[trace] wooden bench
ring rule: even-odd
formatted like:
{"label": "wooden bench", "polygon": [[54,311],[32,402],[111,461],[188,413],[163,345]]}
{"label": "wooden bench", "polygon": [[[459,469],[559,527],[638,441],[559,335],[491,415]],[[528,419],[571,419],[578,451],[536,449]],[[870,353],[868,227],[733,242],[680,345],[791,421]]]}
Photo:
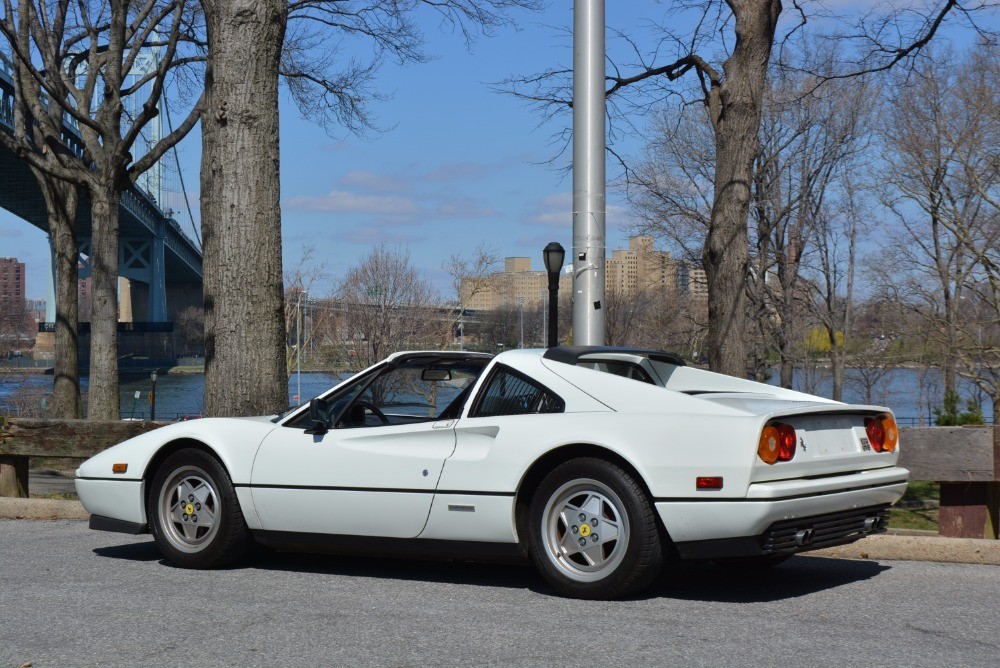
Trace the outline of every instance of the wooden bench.
{"label": "wooden bench", "polygon": [[[1000,431],[991,427],[931,427],[927,428],[901,428],[900,433],[901,451],[900,464],[911,471],[910,479],[940,482],[940,534],[948,537],[997,538],[1000,534]],[[0,419],[0,496],[28,497],[28,457],[71,458],[82,460],[124,440],[159,427],[165,423],[123,421],[117,422],[95,422],[78,420]]]}
{"label": "wooden bench", "polygon": [[999,538],[1000,528],[1000,429],[988,426],[976,427],[933,427],[900,429],[900,465],[910,470],[910,479],[940,482],[940,535],[951,537],[982,538]]}
{"label": "wooden bench", "polygon": [[166,423],[143,421],[110,421],[52,420],[0,417],[0,497],[25,497],[29,496],[28,477],[29,458],[71,458],[82,461],[120,442],[160,427]]}

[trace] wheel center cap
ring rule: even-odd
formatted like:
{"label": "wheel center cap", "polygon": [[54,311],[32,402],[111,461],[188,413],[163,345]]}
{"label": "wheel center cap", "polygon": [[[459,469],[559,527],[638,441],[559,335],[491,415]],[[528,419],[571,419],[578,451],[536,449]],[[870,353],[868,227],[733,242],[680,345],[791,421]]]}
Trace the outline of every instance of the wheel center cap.
{"label": "wheel center cap", "polygon": [[189,503],[185,506],[184,513],[190,515],[194,514],[195,510],[194,505],[190,503]]}
{"label": "wheel center cap", "polygon": [[579,532],[582,537],[586,537],[590,535],[591,531],[591,528],[589,524],[581,524]]}

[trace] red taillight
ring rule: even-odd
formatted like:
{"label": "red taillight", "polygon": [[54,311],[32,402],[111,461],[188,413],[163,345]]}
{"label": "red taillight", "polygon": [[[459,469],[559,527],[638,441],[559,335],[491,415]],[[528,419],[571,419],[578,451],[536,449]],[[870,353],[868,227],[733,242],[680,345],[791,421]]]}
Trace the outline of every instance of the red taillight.
{"label": "red taillight", "polygon": [[866,417],[864,421],[866,433],[872,448],[877,452],[894,452],[898,443],[898,428],[892,414],[884,413],[874,417]]}
{"label": "red taillight", "polygon": [[778,457],[780,461],[789,461],[794,457],[796,448],[796,434],[793,426],[786,424],[777,424],[779,435],[779,455]]}
{"label": "red taillight", "polygon": [[867,435],[872,448],[877,452],[882,452],[885,441],[885,430],[882,422],[879,417],[866,417],[864,422]]}
{"label": "red taillight", "polygon": [[778,461],[788,461],[795,457],[797,438],[794,427],[788,424],[774,422],[765,426],[761,434],[758,446],[758,455],[762,461],[770,465]]}

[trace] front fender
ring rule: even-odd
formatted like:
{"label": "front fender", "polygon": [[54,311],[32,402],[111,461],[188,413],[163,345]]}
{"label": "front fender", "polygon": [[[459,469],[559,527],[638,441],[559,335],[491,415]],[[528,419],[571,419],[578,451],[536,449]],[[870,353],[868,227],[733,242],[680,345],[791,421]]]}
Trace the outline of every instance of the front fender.
{"label": "front fender", "polygon": [[[194,441],[202,444],[213,452],[223,463],[234,484],[249,484],[254,455],[264,437],[278,426],[268,420],[236,418],[207,418],[172,424],[135,437],[114,446],[85,461],[77,470],[77,478],[89,479],[141,480],[153,474],[148,467],[160,451],[179,441]],[[126,473],[114,474],[112,469],[113,464],[127,464]]]}

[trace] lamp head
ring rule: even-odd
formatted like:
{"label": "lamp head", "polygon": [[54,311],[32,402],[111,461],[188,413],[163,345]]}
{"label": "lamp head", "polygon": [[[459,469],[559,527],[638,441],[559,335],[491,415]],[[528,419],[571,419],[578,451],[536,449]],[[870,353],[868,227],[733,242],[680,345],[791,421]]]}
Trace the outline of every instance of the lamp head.
{"label": "lamp head", "polygon": [[557,274],[561,271],[565,256],[565,249],[557,242],[550,242],[543,250],[544,265],[548,274]]}

